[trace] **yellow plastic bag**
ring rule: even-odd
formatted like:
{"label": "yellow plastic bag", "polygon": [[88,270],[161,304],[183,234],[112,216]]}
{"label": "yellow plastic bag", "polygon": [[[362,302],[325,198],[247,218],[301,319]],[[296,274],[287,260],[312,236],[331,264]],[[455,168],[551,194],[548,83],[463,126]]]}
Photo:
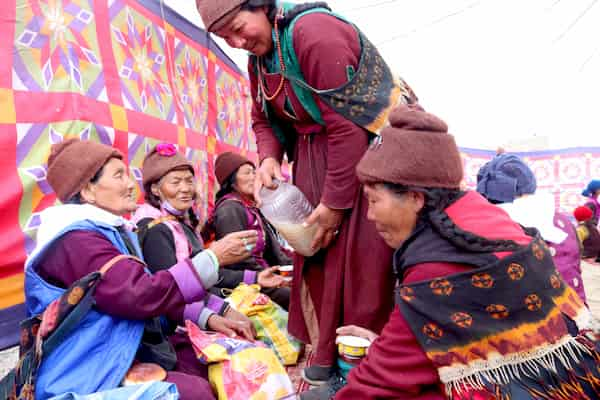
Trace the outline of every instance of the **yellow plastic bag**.
{"label": "yellow plastic bag", "polygon": [[209,380],[219,400],[273,400],[290,399],[295,397],[295,391],[289,377],[273,351],[260,341],[251,342],[243,339],[228,337],[220,333],[210,333],[203,331],[196,325],[190,321],[186,321],[186,326],[190,340],[200,362],[208,364]]}
{"label": "yellow plastic bag", "polygon": [[257,332],[257,338],[269,346],[272,347],[279,358],[284,365],[296,365],[301,349],[301,343],[287,332],[287,327],[288,313],[280,306],[272,301],[269,297],[261,293],[259,285],[249,285],[242,283],[234,289],[227,300],[233,308],[247,316],[252,321]]}

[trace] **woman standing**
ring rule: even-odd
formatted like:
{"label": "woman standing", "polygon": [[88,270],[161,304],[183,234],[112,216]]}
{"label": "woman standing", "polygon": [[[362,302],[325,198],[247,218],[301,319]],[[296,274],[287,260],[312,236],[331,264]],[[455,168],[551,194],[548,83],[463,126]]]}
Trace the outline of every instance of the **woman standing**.
{"label": "woman standing", "polygon": [[386,122],[389,110],[398,102],[414,101],[412,93],[403,83],[393,79],[389,69],[375,48],[355,26],[331,12],[325,3],[295,4],[276,4],[275,0],[197,0],[197,5],[207,30],[225,39],[230,46],[250,51],[248,70],[254,102],[252,112],[253,128],[256,133],[260,160],[255,187],[256,199],[260,203],[258,191],[262,185],[273,188],[273,178],[282,179],[281,162],[285,153],[293,165],[294,182],[316,208],[306,223],[319,225],[312,247],[323,249],[308,259],[297,255],[294,260],[294,282],[291,295],[289,329],[292,334],[306,342],[311,342],[316,353],[315,365],[303,371],[305,380],[318,385],[329,378],[335,358],[335,330],[339,325],[357,323],[379,332],[391,311],[392,303],[388,294],[393,286],[390,264],[391,249],[377,236],[374,225],[366,219],[367,206],[362,189],[355,175],[355,168],[370,140]]}
{"label": "woman standing", "polygon": [[226,152],[219,155],[215,162],[215,173],[220,189],[216,196],[215,209],[203,229],[203,236],[205,240],[218,240],[230,233],[248,230],[253,230],[257,232],[257,244],[254,248],[250,257],[236,264],[227,266],[223,271],[227,270],[230,276],[224,275],[222,280],[214,286],[218,288],[235,288],[241,279],[248,284],[258,283],[262,288],[262,292],[288,311],[290,291],[288,287],[283,287],[286,283],[283,277],[273,274],[278,270],[279,266],[292,264],[292,260],[282,249],[274,229],[263,216],[256,206],[254,199],[255,165],[249,160],[238,154],[231,152]]}

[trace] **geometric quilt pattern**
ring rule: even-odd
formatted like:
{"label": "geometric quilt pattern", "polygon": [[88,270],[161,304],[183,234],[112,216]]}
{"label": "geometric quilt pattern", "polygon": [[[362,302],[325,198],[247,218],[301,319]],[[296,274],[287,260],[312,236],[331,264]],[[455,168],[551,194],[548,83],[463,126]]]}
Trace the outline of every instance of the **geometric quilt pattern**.
{"label": "geometric quilt pattern", "polygon": [[[537,183],[537,191],[550,193],[554,196],[556,209],[562,211],[572,218],[573,210],[587,201],[585,197],[581,196],[581,192],[590,180],[600,178],[600,148],[591,147],[589,148],[576,148],[531,152],[515,152],[510,154],[515,154],[523,159],[535,174]],[[463,160],[464,172],[464,186],[470,189],[475,189],[477,173],[480,167],[495,156],[496,152],[491,151],[461,148],[461,156]]]}
{"label": "geometric quilt pattern", "polygon": [[237,151],[252,159],[256,158],[255,138],[250,127],[248,85],[246,77],[207,34],[156,0],[1,0],[0,5],[0,133],[0,145],[3,150],[0,160],[0,199],[1,217],[0,268],[0,349],[15,338],[3,324],[22,309],[23,260],[34,247],[40,212],[57,201],[46,179],[46,162],[52,144],[74,137],[96,141],[114,146],[124,154],[132,177],[137,183],[138,199],[142,202],[141,167],[144,156],[155,144],[164,141],[174,143],[196,168],[198,184],[198,212],[201,218],[207,218],[215,191],[213,165],[215,156],[222,151]]}

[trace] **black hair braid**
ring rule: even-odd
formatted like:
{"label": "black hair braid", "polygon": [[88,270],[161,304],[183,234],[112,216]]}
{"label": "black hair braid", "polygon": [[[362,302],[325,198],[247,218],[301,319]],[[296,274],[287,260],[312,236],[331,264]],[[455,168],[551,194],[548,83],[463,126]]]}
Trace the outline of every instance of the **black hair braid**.
{"label": "black hair braid", "polygon": [[197,228],[200,223],[199,219],[194,210],[193,207],[188,210],[188,214],[189,222],[191,226],[194,230]]}
{"label": "black hair braid", "polygon": [[221,186],[215,197],[215,200],[218,201],[223,197],[228,194],[234,191],[234,186],[237,174],[237,170],[231,174],[225,181]]}
{"label": "black hair braid", "polygon": [[147,182],[147,183],[143,185],[144,193],[144,198],[147,203],[156,208],[161,209],[160,198],[153,193],[151,189],[153,184],[157,183],[159,181],[155,181],[153,182]]}
{"label": "black hair braid", "polygon": [[456,225],[444,210],[450,205],[462,197],[466,193],[459,190],[437,189],[427,189],[425,193],[426,197],[425,206],[423,212],[423,216],[427,218],[435,230],[443,237],[454,245],[458,247],[472,252],[483,253],[505,251],[515,251],[523,246],[511,240],[496,240],[488,239],[465,230]]}

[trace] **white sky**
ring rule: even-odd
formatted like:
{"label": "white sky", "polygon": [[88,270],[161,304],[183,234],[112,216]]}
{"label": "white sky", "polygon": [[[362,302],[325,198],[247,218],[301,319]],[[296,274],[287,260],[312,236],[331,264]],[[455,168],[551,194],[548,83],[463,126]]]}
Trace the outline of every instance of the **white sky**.
{"label": "white sky", "polygon": [[[328,5],[355,23],[378,47],[391,68],[411,85],[425,108],[443,118],[448,123],[460,146],[480,148],[495,148],[508,142],[534,137],[547,137],[550,148],[585,146],[600,146],[597,118],[600,99],[600,18],[600,2],[595,0],[329,0]],[[166,4],[197,25],[202,25],[193,0],[165,0]],[[245,70],[246,57],[243,51],[229,49],[221,40],[217,43]]]}

